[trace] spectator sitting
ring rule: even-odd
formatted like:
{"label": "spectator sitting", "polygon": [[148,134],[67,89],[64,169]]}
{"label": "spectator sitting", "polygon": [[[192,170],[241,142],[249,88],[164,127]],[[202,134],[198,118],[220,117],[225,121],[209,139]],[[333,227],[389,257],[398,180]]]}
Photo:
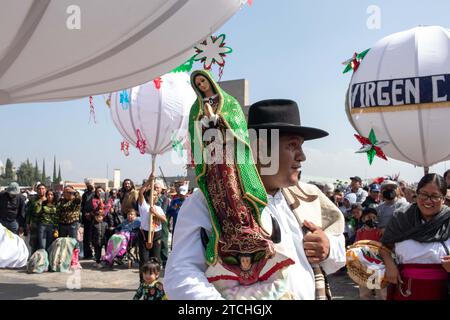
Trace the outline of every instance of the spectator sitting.
{"label": "spectator sitting", "polygon": [[115,228],[116,233],[112,235],[109,239],[107,244],[106,253],[102,260],[110,266],[112,266],[115,258],[118,257],[122,257],[126,252],[128,245],[128,243],[134,239],[133,237],[136,237],[135,233],[139,232],[140,224],[140,220],[137,216],[136,210],[130,209],[127,215],[127,219]]}

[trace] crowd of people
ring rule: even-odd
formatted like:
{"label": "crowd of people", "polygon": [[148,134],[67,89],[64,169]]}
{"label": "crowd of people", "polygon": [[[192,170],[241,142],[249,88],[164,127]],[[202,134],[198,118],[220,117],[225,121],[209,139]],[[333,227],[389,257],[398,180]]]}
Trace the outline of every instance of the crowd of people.
{"label": "crowd of people", "polygon": [[[151,191],[149,182],[143,184],[138,190],[130,179],[124,179],[121,190],[111,189],[107,195],[102,187],[96,187],[88,179],[82,197],[72,186],[66,186],[61,196],[48,188],[43,184],[36,185],[36,196],[26,199],[22,196],[17,184],[13,183],[4,191],[0,193],[0,223],[15,234],[29,236],[30,255],[40,249],[48,250],[53,241],[59,237],[70,237],[79,240],[83,259],[95,260],[94,267],[101,268],[112,267],[115,262],[121,264],[130,245],[135,244],[139,258],[140,277],[140,286],[133,299],[142,298],[152,300],[166,298],[162,285],[158,280],[160,272],[165,267],[169,253],[170,235],[174,233],[179,211],[184,201],[192,191],[184,184],[177,184],[174,192],[169,192],[162,180],[157,180],[154,184],[154,199],[150,199]],[[450,169],[442,177],[435,174],[426,175],[417,185],[409,185],[403,181],[384,179],[363,185],[362,178],[355,176],[350,178],[351,183],[347,186],[331,184],[315,184],[341,211],[345,219],[345,241],[347,247],[360,240],[372,240],[386,243],[403,262],[411,260],[412,248],[415,252],[426,249],[405,247],[402,241],[415,239],[416,233],[398,229],[407,228],[407,223],[399,221],[401,213],[418,210],[422,216],[422,225],[427,218],[442,213],[442,206],[450,206]],[[360,299],[386,299],[388,295],[396,295],[396,291],[383,289],[372,290],[360,286]],[[396,262],[391,259],[389,255],[384,255],[388,279],[397,287],[402,278]],[[445,239],[438,243],[449,257],[448,230],[441,230],[440,235]],[[439,248],[431,248],[430,239],[425,239],[424,232],[417,231],[428,252],[439,252]],[[152,233],[148,232],[150,213],[152,217]],[[430,232],[436,236],[436,229],[439,225],[425,234],[431,238]],[[444,262],[448,269],[449,259]],[[152,245],[148,246],[150,234]]]}
{"label": "crowd of people", "polygon": [[[38,250],[48,250],[55,239],[62,237],[74,238],[79,242],[82,258],[86,260],[95,260],[94,267],[99,268],[113,267],[114,263],[123,264],[128,257],[125,253],[133,244],[137,249],[140,272],[141,292],[144,299],[154,299],[162,296],[159,282],[155,290],[143,289],[146,283],[155,287],[156,278],[149,282],[146,273],[159,274],[159,270],[164,268],[169,254],[169,238],[175,227],[178,212],[185,198],[192,192],[184,181],[177,182],[174,188],[167,189],[163,181],[157,179],[154,184],[153,201],[150,201],[150,180],[137,190],[132,180],[126,178],[119,190],[111,189],[107,194],[102,186],[94,186],[91,180],[85,180],[86,188],[82,194],[69,185],[64,187],[62,194],[57,193],[42,184],[37,185],[29,197],[24,197],[17,183],[13,182],[0,195],[0,223],[12,233],[29,238],[30,257]],[[148,247],[149,223],[149,213],[153,215],[152,224],[152,246]],[[156,291],[156,296],[150,293]],[[155,263],[159,266],[156,270]],[[150,208],[151,203],[155,204]]]}
{"label": "crowd of people", "polygon": [[[400,181],[385,179],[379,185],[378,181],[365,185],[360,177],[356,176],[350,178],[351,184],[345,189],[341,187],[335,188],[333,184],[317,185],[339,208],[345,217],[345,235],[347,247],[360,240],[370,240],[388,243],[392,250],[400,237],[403,241],[412,239],[407,225],[403,225],[404,230],[399,230],[396,223],[400,214],[410,212],[410,218],[414,217],[412,210],[419,210],[418,219],[424,222],[429,220],[421,216],[428,211],[428,218],[440,214],[445,217],[441,212],[445,206],[450,206],[450,169],[441,176],[434,174],[425,175],[417,185],[409,185],[404,181]],[[413,248],[427,255],[434,256],[431,252],[435,252],[435,256],[430,258],[440,267],[441,263],[438,252],[442,251],[446,259],[442,264],[447,265],[447,273],[450,269],[449,262],[449,253],[450,241],[444,235],[443,241],[438,241],[437,248],[425,247],[427,249]],[[370,299],[374,298],[382,300],[387,299],[388,295],[397,299],[401,298],[391,286],[387,289],[371,290],[360,286],[360,299]],[[403,244],[396,247],[395,253],[400,263],[404,261],[426,263],[430,262],[416,252],[413,252]],[[402,281],[396,265],[390,255],[385,255],[387,268],[387,277],[395,285]],[[441,296],[435,294],[434,299],[447,295],[447,287],[442,281],[438,282],[441,287]],[[437,226],[445,229],[445,223]],[[434,239],[429,239],[421,242],[430,242]],[[390,233],[394,231],[398,232],[395,236]],[[415,290],[415,292],[427,292],[422,290]],[[419,289],[427,289],[426,285]],[[426,295],[415,298],[424,298]],[[446,221],[442,216],[442,222]],[[388,237],[385,236],[388,229]],[[444,234],[449,232],[444,230]]]}

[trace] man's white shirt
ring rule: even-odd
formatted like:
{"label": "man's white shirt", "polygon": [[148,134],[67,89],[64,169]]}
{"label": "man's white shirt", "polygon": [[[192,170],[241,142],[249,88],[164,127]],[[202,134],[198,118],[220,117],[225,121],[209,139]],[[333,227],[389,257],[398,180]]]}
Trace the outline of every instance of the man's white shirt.
{"label": "man's white shirt", "polygon": [[[224,299],[213,285],[209,283],[204,273],[207,267],[204,252],[204,248],[201,242],[200,231],[203,227],[210,235],[211,231],[211,222],[205,198],[199,189],[186,199],[181,208],[178,216],[177,227],[174,235],[172,252],[169,257],[165,271],[164,286],[169,298],[179,300],[183,299],[202,300],[213,299]],[[303,246],[303,233],[294,215],[280,191],[273,196],[268,195],[268,206],[263,210],[261,218],[263,225],[267,231],[271,232],[270,215],[276,219],[281,229],[281,245],[292,260],[296,263],[288,267],[287,287],[293,294],[296,299],[314,300],[315,296],[315,289],[314,274],[305,254]],[[345,242],[344,235],[338,236],[328,236],[330,244],[330,252],[328,258],[320,264],[327,274],[334,273],[345,265]]]}

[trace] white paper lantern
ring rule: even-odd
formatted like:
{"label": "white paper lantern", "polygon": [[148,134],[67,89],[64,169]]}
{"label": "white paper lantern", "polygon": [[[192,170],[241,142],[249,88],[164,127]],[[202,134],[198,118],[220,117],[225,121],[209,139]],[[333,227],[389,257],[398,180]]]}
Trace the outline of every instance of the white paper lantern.
{"label": "white paper lantern", "polygon": [[418,166],[428,167],[439,162],[450,160],[450,139],[448,138],[450,113],[450,30],[437,26],[418,27],[383,38],[371,48],[352,77],[346,100],[346,109],[350,122],[359,134],[366,137],[373,127],[378,141],[389,141],[383,150],[387,156],[402,161]]}
{"label": "white paper lantern", "polygon": [[151,81],[142,85],[126,90],[116,92],[111,95],[110,106],[111,116],[116,127],[125,140],[132,146],[136,146],[140,138],[144,139],[146,143],[145,153],[149,154],[153,156],[160,155],[171,149],[174,138],[182,144],[188,135],[187,131],[189,111],[196,98],[195,93],[190,84],[190,79],[188,73],[182,73],[170,73],[162,76],[160,82]]}

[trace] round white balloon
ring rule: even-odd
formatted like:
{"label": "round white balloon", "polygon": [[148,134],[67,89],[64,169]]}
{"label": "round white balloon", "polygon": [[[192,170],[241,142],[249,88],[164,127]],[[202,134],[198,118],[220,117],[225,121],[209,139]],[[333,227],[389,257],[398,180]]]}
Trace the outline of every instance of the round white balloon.
{"label": "round white balloon", "polygon": [[111,116],[115,125],[123,137],[130,145],[136,146],[139,138],[145,139],[146,144],[145,153],[153,155],[159,155],[164,153],[172,148],[173,141],[176,140],[183,144],[184,139],[188,136],[187,131],[189,111],[196,98],[195,93],[190,84],[190,79],[188,73],[170,73],[161,77],[160,82],[151,81],[142,85],[126,90],[113,93],[110,99],[110,106]]}
{"label": "round white balloon", "polygon": [[383,150],[387,156],[398,160],[425,167],[450,159],[450,140],[448,136],[450,113],[450,30],[437,26],[418,27],[383,38],[371,48],[352,77],[347,94],[346,109],[350,122],[359,134],[367,137],[373,128],[378,141],[389,141]]}

